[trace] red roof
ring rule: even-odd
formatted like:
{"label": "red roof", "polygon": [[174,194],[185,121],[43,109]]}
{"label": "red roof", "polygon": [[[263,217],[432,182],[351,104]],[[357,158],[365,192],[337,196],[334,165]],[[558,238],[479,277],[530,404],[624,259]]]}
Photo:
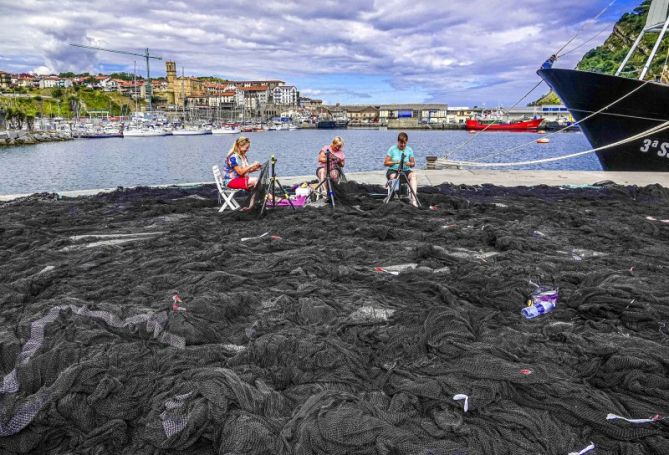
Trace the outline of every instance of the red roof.
{"label": "red roof", "polygon": [[266,91],[268,90],[268,86],[265,86],[259,85],[257,86],[243,87],[239,87],[240,90],[245,91]]}
{"label": "red roof", "polygon": [[140,87],[144,85],[144,81],[135,81],[137,82],[130,81],[118,80],[114,79],[118,84],[119,85],[125,87],[131,87],[135,86]]}
{"label": "red roof", "polygon": [[208,82],[204,84],[204,86],[210,88],[218,88],[223,89],[229,85],[230,84],[225,84],[213,82]]}
{"label": "red roof", "polygon": [[231,83],[235,84],[254,83],[285,83],[284,81],[278,80],[265,80],[261,81],[231,81]]}

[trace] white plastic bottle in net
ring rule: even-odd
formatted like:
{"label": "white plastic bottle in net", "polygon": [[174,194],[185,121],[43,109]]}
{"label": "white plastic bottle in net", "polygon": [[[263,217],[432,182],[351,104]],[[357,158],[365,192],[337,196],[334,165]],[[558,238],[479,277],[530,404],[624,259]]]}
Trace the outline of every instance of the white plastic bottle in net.
{"label": "white plastic bottle in net", "polygon": [[530,306],[526,307],[521,310],[522,315],[527,319],[532,319],[537,317],[548,313],[553,311],[556,307],[555,303],[551,301],[539,301]]}

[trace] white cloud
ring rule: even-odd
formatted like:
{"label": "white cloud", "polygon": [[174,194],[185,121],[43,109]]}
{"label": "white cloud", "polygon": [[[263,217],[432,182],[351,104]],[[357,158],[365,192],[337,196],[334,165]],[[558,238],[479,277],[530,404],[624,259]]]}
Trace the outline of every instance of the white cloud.
{"label": "white cloud", "polygon": [[[189,2],[148,0],[117,0],[113,2],[62,0],[5,0],[0,6],[0,38],[7,67],[46,71],[97,71],[104,64],[120,65],[131,71],[134,59],[143,70],[142,58],[73,48],[68,43],[79,43],[141,52],[146,46],[165,59],[173,59],[190,74],[215,75],[231,78],[277,78],[286,79],[310,76],[322,78],[322,86],[313,88],[327,91],[328,73],[342,73],[384,77],[396,88],[417,87],[436,101],[461,102],[495,97],[510,99],[537,81],[533,71],[577,29],[597,13],[609,0],[598,0],[585,5],[579,0],[521,2],[506,0],[460,0],[439,2],[424,0],[370,0],[354,1],[268,0],[257,4],[239,0],[194,0]],[[583,40],[602,29],[604,22],[587,25]],[[580,54],[598,43],[594,42],[560,64],[572,67]],[[350,87],[349,98],[359,91],[359,87]],[[155,63],[152,68],[162,72]]]}

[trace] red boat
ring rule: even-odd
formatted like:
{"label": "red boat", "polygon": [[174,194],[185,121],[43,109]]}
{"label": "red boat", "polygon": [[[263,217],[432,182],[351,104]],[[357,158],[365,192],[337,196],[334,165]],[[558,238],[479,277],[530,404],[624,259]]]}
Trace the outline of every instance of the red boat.
{"label": "red boat", "polygon": [[468,119],[465,126],[466,130],[477,131],[485,130],[488,131],[531,131],[536,132],[543,121],[542,117],[537,119],[509,122],[489,120],[480,121],[476,119]]}

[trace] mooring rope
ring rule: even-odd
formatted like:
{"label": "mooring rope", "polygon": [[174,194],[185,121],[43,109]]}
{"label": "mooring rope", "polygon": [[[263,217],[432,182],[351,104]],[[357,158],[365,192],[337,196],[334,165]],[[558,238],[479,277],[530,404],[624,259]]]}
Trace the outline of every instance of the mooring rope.
{"label": "mooring rope", "polygon": [[[544,135],[539,139],[546,139],[557,134],[579,125],[593,117],[602,113],[636,92],[652,81],[647,80],[640,85],[618,99],[578,121],[553,132]],[[511,147],[498,153],[500,154],[506,154],[526,147],[537,142],[537,139],[532,140],[516,146]],[[485,155],[480,158],[485,158],[491,155]],[[665,120],[656,120],[659,122]]]}
{"label": "mooring rope", "polygon": [[505,167],[540,164],[544,163],[570,159],[605,150],[629,143],[652,134],[658,133],[669,129],[669,120],[657,126],[638,134],[621,140],[614,143],[584,151],[555,157],[536,160],[517,162],[493,162],[489,163],[479,162],[457,161],[447,161],[446,164],[451,165],[474,167]]}
{"label": "mooring rope", "polygon": [[563,57],[572,53],[598,38],[598,37],[610,29],[609,25],[607,27],[602,29],[597,33],[587,40],[581,43],[575,47],[567,51],[560,55],[560,57]]}
{"label": "mooring rope", "polygon": [[[580,29],[576,32],[572,38],[565,43],[558,51],[553,54],[557,56],[566,55],[571,51],[564,54],[560,54],[563,50],[577,38],[582,32],[587,24],[587,22],[584,22]],[[592,21],[595,21],[601,17],[609,8],[615,4],[617,0],[612,0],[603,10],[592,19]]]}
{"label": "mooring rope", "polygon": [[[456,151],[465,147],[475,140],[477,136],[485,132],[496,123],[493,121],[483,129],[475,133],[467,140],[456,146],[453,150]],[[585,27],[586,23],[584,23],[582,27],[557,51],[553,54],[560,57],[560,53],[580,35]],[[527,92],[506,111],[510,110],[516,107],[542,84],[544,80],[541,80],[532,88]],[[605,13],[617,0],[612,0],[603,10],[591,20],[595,21]],[[576,49],[573,49],[562,55],[566,55]],[[589,39],[586,43],[594,39],[597,37]],[[585,44],[585,42],[576,48],[580,47]]]}

